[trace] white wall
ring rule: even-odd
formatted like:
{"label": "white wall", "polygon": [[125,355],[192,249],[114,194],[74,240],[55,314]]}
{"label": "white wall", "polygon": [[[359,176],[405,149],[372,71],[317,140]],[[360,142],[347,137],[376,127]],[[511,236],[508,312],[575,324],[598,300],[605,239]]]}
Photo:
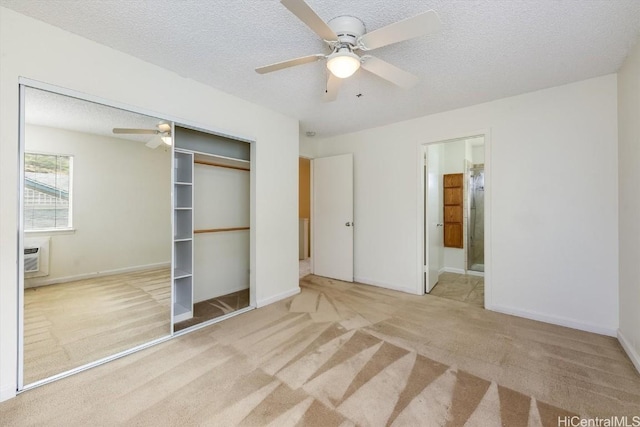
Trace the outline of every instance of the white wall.
{"label": "white wall", "polygon": [[619,338],[625,349],[635,364],[636,368],[640,371],[640,310],[637,305],[640,300],[640,236],[640,193],[637,186],[640,181],[640,40],[619,71],[618,80],[619,169],[619,196],[620,200],[619,219],[619,249],[620,261],[619,265],[620,319]]}
{"label": "white wall", "polygon": [[456,141],[448,142],[444,143],[444,167],[443,174],[451,174],[464,173],[465,165],[465,150],[466,152],[465,140],[458,140]]}
{"label": "white wall", "polygon": [[152,150],[146,147],[144,143],[28,124],[25,128],[25,150],[30,151],[73,155],[73,232],[41,233],[26,232],[26,236],[51,236],[50,247],[49,276],[25,280],[25,287],[59,282],[93,274],[167,265],[171,262],[171,151],[162,147]]}
{"label": "white wall", "polygon": [[[459,140],[443,143],[444,151],[444,167],[443,174],[456,174],[465,172],[465,167],[466,147],[465,140]],[[464,210],[463,228],[465,231],[463,241],[463,249],[447,247],[444,248],[444,269],[451,272],[462,273],[466,270],[465,259],[465,252],[467,244],[466,239],[466,207]]]}
{"label": "white wall", "polygon": [[[250,246],[248,229],[228,232],[214,233],[199,233],[194,235],[194,269],[193,282],[194,303],[224,295],[249,288]],[[249,214],[250,176],[248,172],[233,169],[194,164],[194,230],[240,227],[249,227]]]}
{"label": "white wall", "polygon": [[302,133],[299,137],[299,156],[307,158],[315,158],[315,139],[307,136]]}
{"label": "white wall", "polygon": [[486,225],[486,243],[491,250],[486,256],[487,306],[492,309],[612,335],[618,327],[618,263],[616,74],[584,81],[319,141],[316,148],[318,157],[353,152],[355,176],[355,277],[363,281],[420,293],[419,221],[419,144],[476,135],[490,129],[485,162],[487,183],[486,208],[492,219]]}
{"label": "white wall", "polygon": [[471,155],[470,160],[471,160],[473,164],[483,164],[484,162],[484,146],[482,145],[473,145],[471,148]]}
{"label": "white wall", "polygon": [[21,76],[141,108],[159,117],[177,119],[212,129],[220,129],[232,134],[246,135],[255,138],[256,143],[252,145],[252,157],[255,163],[251,176],[255,191],[255,199],[251,206],[252,238],[255,244],[252,254],[252,291],[259,306],[299,291],[297,256],[297,179],[299,145],[297,121],[227,94],[112,49],[43,23],[0,7],[0,174],[0,400],[14,396],[16,383],[17,325],[17,256],[18,122],[18,80]]}

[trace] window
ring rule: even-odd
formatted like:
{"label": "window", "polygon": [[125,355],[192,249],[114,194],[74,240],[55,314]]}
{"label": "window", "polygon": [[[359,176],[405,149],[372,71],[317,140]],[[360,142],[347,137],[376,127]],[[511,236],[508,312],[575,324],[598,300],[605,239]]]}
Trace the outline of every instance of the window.
{"label": "window", "polygon": [[68,229],[72,227],[71,204],[71,185],[72,157],[65,155],[54,155],[29,152],[25,154],[24,203],[24,227],[25,231]]}

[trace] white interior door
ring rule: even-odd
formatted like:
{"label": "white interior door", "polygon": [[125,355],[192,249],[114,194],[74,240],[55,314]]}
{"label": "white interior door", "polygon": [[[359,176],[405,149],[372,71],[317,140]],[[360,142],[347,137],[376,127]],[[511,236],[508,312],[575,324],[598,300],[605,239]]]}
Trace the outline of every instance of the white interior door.
{"label": "white interior door", "polygon": [[317,275],[352,282],[353,277],[353,154],[346,154],[337,156],[313,159],[313,210],[312,221],[313,233],[312,244],[313,272]]}
{"label": "white interior door", "polygon": [[425,224],[426,234],[425,251],[426,259],[425,272],[427,272],[426,283],[426,293],[430,292],[438,281],[439,273],[444,261],[443,230],[443,217],[442,182],[441,166],[442,158],[442,144],[427,146],[427,158],[425,174],[425,197],[426,201],[425,212]]}

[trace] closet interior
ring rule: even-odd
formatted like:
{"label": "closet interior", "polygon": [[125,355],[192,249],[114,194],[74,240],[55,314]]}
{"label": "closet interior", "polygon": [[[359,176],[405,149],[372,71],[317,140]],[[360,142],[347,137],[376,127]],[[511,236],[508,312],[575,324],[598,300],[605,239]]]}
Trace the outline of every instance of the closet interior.
{"label": "closet interior", "polygon": [[175,125],[174,136],[174,231],[173,254],[174,263],[173,278],[174,296],[173,315],[174,331],[179,331],[206,321],[223,316],[249,306],[250,298],[250,143]]}

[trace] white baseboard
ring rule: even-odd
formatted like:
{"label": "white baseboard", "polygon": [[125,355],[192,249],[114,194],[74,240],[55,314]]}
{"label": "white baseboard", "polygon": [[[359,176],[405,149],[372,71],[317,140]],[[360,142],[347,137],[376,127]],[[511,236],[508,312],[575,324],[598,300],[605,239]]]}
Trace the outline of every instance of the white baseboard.
{"label": "white baseboard", "polygon": [[615,329],[578,321],[558,316],[554,316],[531,311],[496,305],[489,305],[484,308],[489,310],[501,313],[557,325],[608,336],[616,337],[617,333]]}
{"label": "white baseboard", "polygon": [[472,276],[484,277],[484,272],[479,272],[471,270],[468,270],[467,269],[466,274]]}
{"label": "white baseboard", "polygon": [[408,288],[402,287],[387,283],[360,277],[354,277],[354,281],[360,283],[397,291],[417,295],[424,295],[418,292],[415,288]]}
{"label": "white baseboard", "polygon": [[14,398],[16,395],[16,389],[15,385],[13,386],[8,385],[6,386],[2,386],[0,389],[0,402],[1,402]]}
{"label": "white baseboard", "polygon": [[215,298],[222,296],[231,294],[237,292],[243,291],[249,289],[249,285],[244,285],[246,286],[240,286],[232,288],[221,290],[210,296],[205,297],[207,298],[200,299],[196,301],[194,296],[194,304],[200,302]]}
{"label": "white baseboard", "polygon": [[88,273],[63,277],[42,280],[38,278],[31,279],[25,279],[25,288],[45,286],[85,279],[94,278],[119,274],[129,273],[162,268],[171,268],[171,262],[164,262],[162,263],[150,264],[146,265],[129,267],[104,271]]}
{"label": "white baseboard", "polygon": [[298,285],[298,287],[292,289],[272,296],[270,297],[259,300],[256,303],[258,308],[266,306],[276,302],[298,294],[301,291]]}
{"label": "white baseboard", "polygon": [[638,372],[640,373],[640,355],[637,351],[626,338],[618,328],[617,335],[618,340],[626,353]]}
{"label": "white baseboard", "polygon": [[445,267],[441,270],[444,272],[454,273],[459,274],[466,274],[466,270],[457,268],[447,267]]}

